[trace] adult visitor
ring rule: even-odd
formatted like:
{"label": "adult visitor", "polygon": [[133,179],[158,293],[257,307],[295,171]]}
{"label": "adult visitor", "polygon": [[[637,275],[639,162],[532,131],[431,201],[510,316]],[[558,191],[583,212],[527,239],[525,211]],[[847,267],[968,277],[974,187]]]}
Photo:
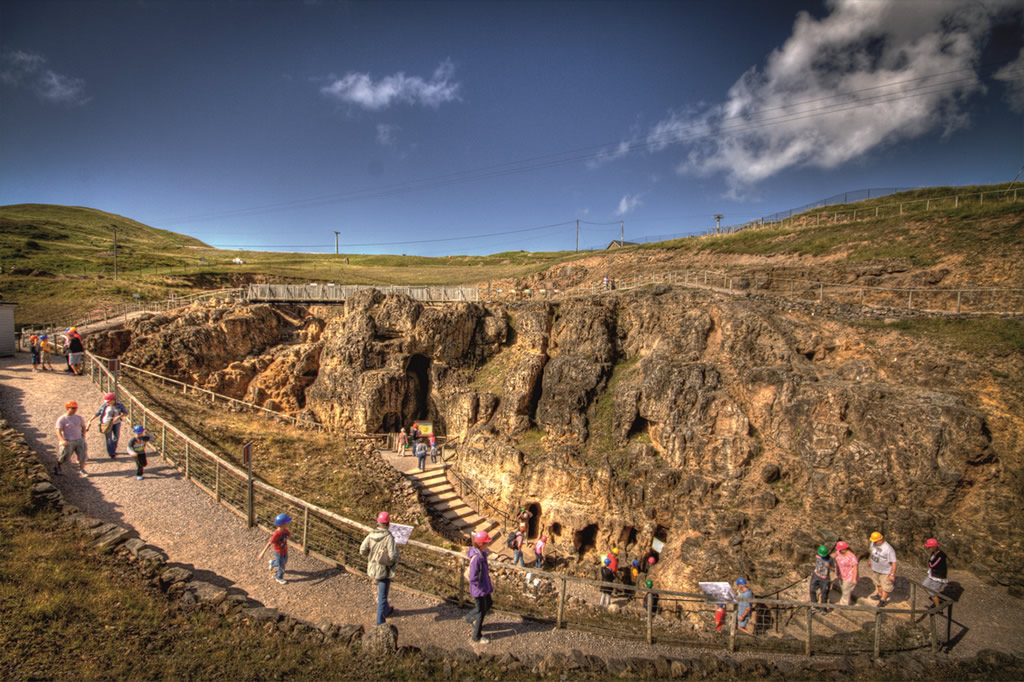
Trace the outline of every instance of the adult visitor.
{"label": "adult visitor", "polygon": [[841,597],[839,603],[841,605],[851,605],[852,599],[852,593],[859,579],[859,560],[855,553],[849,548],[849,544],[843,540],[836,543],[835,561],[840,582]]}
{"label": "adult visitor", "polygon": [[[831,582],[830,577],[834,563],[826,545],[820,545],[817,550],[814,567],[811,574],[809,589],[810,593],[810,602],[819,603],[819,593],[820,595],[820,603],[824,604],[828,603]],[[826,610],[820,607],[815,609],[818,613]]]}
{"label": "adult visitor", "polygon": [[129,413],[124,405],[116,399],[116,395],[111,392],[103,395],[103,401],[97,411],[90,419],[87,425],[91,427],[94,420],[100,419],[100,431],[105,436],[106,450],[109,458],[114,460],[119,440],[122,420]]}
{"label": "adult visitor", "polygon": [[753,604],[752,600],[754,595],[744,577],[738,577],[735,582],[739,594],[737,606],[737,628],[741,631],[747,634],[754,635],[753,616]]}
{"label": "adult visitor", "polygon": [[78,404],[74,401],[68,401],[65,405],[65,414],[58,418],[56,422],[56,430],[61,447],[54,470],[54,475],[61,475],[61,466],[73,452],[84,477],[90,476],[85,467],[87,459],[87,451],[85,437],[89,427],[78,413]]}
{"label": "adult visitor", "polygon": [[946,554],[941,550],[939,542],[934,537],[926,540],[925,547],[931,550],[928,562],[928,576],[922,583],[925,588],[930,591],[929,595],[935,607],[941,606],[938,594],[942,592],[948,584],[948,562]]}
{"label": "adult visitor", "polygon": [[877,601],[880,608],[888,604],[890,595],[893,589],[897,559],[894,550],[881,533],[876,531],[871,534],[869,539],[872,544],[870,550],[870,559],[871,577],[877,591],[870,598]]}
{"label": "adult visitor", "polygon": [[464,619],[473,626],[472,642],[476,643],[485,644],[489,643],[489,639],[482,636],[482,627],[485,616],[490,611],[492,604],[492,593],[493,589],[489,573],[488,558],[488,548],[492,540],[486,531],[479,531],[473,535],[472,546],[467,553],[468,560],[467,575],[470,588],[470,594],[475,604],[473,609]]}
{"label": "adult visitor", "polygon": [[396,541],[390,531],[390,513],[382,510],[377,517],[377,527],[366,536],[360,547],[360,554],[368,559],[366,573],[377,585],[377,600],[376,625],[385,624],[387,617],[395,611],[388,601],[391,581],[394,577],[400,557]]}

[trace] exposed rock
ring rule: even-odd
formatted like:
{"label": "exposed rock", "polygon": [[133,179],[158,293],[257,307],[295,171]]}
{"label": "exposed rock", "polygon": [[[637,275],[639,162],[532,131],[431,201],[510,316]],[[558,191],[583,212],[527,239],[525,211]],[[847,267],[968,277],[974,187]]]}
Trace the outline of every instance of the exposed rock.
{"label": "exposed rock", "polygon": [[398,651],[398,629],[389,622],[376,626],[363,636],[361,651],[370,658],[382,658],[392,656]]}
{"label": "exposed rock", "polygon": [[191,580],[194,572],[179,566],[172,566],[160,573],[159,579],[161,586],[165,589],[169,586],[176,583],[183,583]]}
{"label": "exposed rock", "polygon": [[220,604],[227,596],[227,590],[223,588],[204,581],[195,580],[185,584],[184,589],[192,593],[198,601],[209,603],[214,606]]}

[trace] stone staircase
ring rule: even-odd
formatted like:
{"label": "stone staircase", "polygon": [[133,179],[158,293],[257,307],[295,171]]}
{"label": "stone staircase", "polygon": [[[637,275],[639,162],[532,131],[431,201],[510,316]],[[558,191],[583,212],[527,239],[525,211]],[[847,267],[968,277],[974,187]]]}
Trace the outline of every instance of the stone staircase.
{"label": "stone staircase", "polygon": [[[456,529],[468,538],[478,531],[487,531],[495,541],[493,546],[496,550],[505,545],[498,542],[498,537],[503,530],[501,524],[481,516],[461,498],[448,479],[446,473],[447,465],[429,465],[424,472],[415,467],[415,459],[410,457],[401,457],[394,453],[385,453],[385,457],[422,493],[421,497],[431,510],[444,518]],[[411,460],[414,465],[407,464],[407,460]]]}

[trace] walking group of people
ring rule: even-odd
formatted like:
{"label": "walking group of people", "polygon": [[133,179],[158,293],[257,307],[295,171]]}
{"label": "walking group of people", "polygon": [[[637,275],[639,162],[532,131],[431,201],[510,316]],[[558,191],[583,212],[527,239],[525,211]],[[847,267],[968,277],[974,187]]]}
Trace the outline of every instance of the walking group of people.
{"label": "walking group of people", "polygon": [[[853,603],[852,593],[860,578],[859,568],[860,558],[852,551],[848,542],[839,540],[832,551],[825,545],[818,546],[809,583],[809,599],[811,603],[827,604],[833,584],[832,575],[834,570],[838,579],[840,592],[839,605],[847,606]],[[880,532],[874,531],[869,537],[869,576],[876,590],[867,598],[876,602],[880,608],[889,604],[894,587],[897,560],[895,551]],[[935,608],[940,605],[940,595],[948,584],[948,559],[937,539],[928,538],[923,545],[929,552],[927,577],[921,582]],[[754,634],[752,622],[754,594],[750,591],[745,578],[741,577],[735,580],[739,597],[737,615],[737,626],[739,630],[748,634]],[[830,609],[817,606],[816,611],[820,613],[829,613]],[[716,616],[716,622],[720,628],[721,623]]]}
{"label": "walking group of people", "polygon": [[82,375],[82,361],[84,354],[84,343],[76,327],[71,327],[64,330],[64,342],[59,349],[55,344],[55,340],[51,340],[48,334],[32,335],[29,338],[33,372],[48,371],[56,371],[51,362],[52,355],[65,353],[67,365],[66,372],[78,375]]}
{"label": "walking group of people", "polygon": [[396,448],[399,454],[404,454],[411,448],[418,461],[418,468],[423,472],[426,467],[426,458],[428,454],[432,463],[436,463],[440,457],[440,453],[438,449],[436,436],[432,431],[425,435],[421,433],[418,423],[414,423],[408,433],[403,426],[397,435]]}
{"label": "walking group of people", "polygon": [[[79,406],[76,401],[65,402],[65,413],[57,419],[55,426],[60,446],[55,466],[53,471],[54,475],[62,475],[62,467],[73,454],[84,477],[90,476],[85,465],[88,460],[86,436],[95,421],[99,419],[99,428],[104,437],[108,459],[116,459],[122,423],[128,412],[124,405],[119,401],[114,393],[108,393],[103,396],[101,404],[95,414],[87,421],[78,413]],[[154,439],[154,435],[148,433],[142,424],[132,427],[132,437],[128,443],[128,449],[136,458],[136,480],[143,480],[145,466],[148,464],[147,445]]]}

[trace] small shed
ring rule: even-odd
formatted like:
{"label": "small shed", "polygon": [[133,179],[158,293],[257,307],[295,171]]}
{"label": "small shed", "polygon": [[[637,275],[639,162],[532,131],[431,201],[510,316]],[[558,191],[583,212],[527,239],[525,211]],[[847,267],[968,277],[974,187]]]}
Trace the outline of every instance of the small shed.
{"label": "small shed", "polygon": [[606,250],[625,247],[626,246],[631,246],[638,245],[637,243],[623,240],[613,240],[606,248]]}
{"label": "small shed", "polygon": [[0,301],[0,357],[5,357],[14,355],[16,350],[16,343],[14,319],[14,310],[17,304],[13,303]]}

